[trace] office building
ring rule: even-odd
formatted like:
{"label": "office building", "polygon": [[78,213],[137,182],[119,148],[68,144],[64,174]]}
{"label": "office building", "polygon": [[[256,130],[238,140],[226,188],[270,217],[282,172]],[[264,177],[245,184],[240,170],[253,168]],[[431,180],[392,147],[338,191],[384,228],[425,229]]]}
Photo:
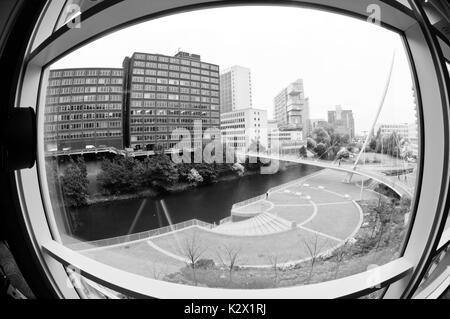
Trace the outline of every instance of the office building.
{"label": "office building", "polygon": [[184,128],[193,134],[195,120],[201,121],[203,130],[214,127],[219,128],[220,122],[220,89],[219,66],[201,61],[201,56],[180,51],[173,56],[168,56],[159,54],[135,53],[130,57],[126,57],[123,63],[124,70],[126,75],[125,80],[126,89],[125,100],[125,117],[124,140],[125,146],[135,149],[153,150],[157,145],[165,149],[172,149],[180,141],[171,139],[171,132],[178,128]]}
{"label": "office building", "polygon": [[335,110],[328,111],[328,122],[334,129],[336,133],[343,134],[348,134],[352,140],[355,136],[355,126],[353,114],[352,110],[345,110],[339,105],[335,107]]}
{"label": "office building", "polygon": [[247,151],[252,143],[258,141],[266,149],[268,144],[267,135],[267,112],[266,110],[251,108],[241,110],[237,110],[221,114],[221,126],[222,142],[227,145],[227,147],[233,148],[241,152]]}
{"label": "office building", "polygon": [[310,132],[309,123],[309,100],[305,98],[303,81],[301,78],[290,84],[285,88],[274,98],[274,109],[275,119],[277,122],[278,126],[281,130],[285,130],[289,129],[294,130],[301,130],[305,133]]}
{"label": "office building", "polygon": [[220,75],[220,108],[222,113],[238,110],[252,108],[251,72],[249,68],[238,66],[234,66],[223,71]]}
{"label": "office building", "polygon": [[327,120],[323,119],[311,119],[310,122],[310,127],[311,131],[312,131],[317,128],[322,127],[324,128],[329,126],[329,124]]}
{"label": "office building", "polygon": [[279,129],[276,121],[268,121],[268,150],[273,153],[273,152],[277,152],[282,155],[293,154],[299,154],[300,148],[306,145],[306,140],[304,140],[304,136],[302,130],[281,130]]}
{"label": "office building", "polygon": [[72,69],[50,70],[49,80],[46,92],[45,117],[44,128],[45,150],[50,151],[88,148],[109,146],[119,148],[123,147],[122,124],[123,70],[115,68],[80,68]]}
{"label": "office building", "polygon": [[[375,132],[376,135],[379,129],[381,135],[389,135],[395,132],[401,139],[406,139],[409,137],[410,131],[409,133],[410,128],[408,123],[403,123],[399,124],[380,124]],[[413,134],[413,132],[410,133]]]}

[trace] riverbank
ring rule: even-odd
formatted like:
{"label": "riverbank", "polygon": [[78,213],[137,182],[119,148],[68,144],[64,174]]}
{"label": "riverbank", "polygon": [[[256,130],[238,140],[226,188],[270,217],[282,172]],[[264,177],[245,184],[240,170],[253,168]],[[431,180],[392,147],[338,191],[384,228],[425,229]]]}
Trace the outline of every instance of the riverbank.
{"label": "riverbank", "polygon": [[[143,190],[128,194],[113,195],[97,193],[88,195],[86,202],[86,206],[94,205],[100,203],[119,201],[125,200],[145,198],[149,197],[155,199],[162,196],[179,193],[185,191],[191,190],[196,188],[207,187],[213,184],[231,181],[249,176],[260,174],[260,171],[246,170],[243,174],[234,173],[218,177],[214,182],[207,184],[197,184],[182,182],[178,182],[174,185],[168,186],[165,191],[158,191],[152,188],[148,188]],[[302,164],[294,163],[284,163],[280,171],[293,167],[300,167]]]}
{"label": "riverbank", "polygon": [[97,193],[93,195],[89,195],[87,199],[87,206],[96,204],[100,203],[117,201],[133,199],[146,198],[148,197],[153,198],[157,198],[164,195],[179,193],[185,191],[196,188],[206,187],[213,184],[235,180],[243,177],[258,174],[258,172],[248,171],[241,175],[237,174],[219,177],[213,183],[196,185],[191,183],[187,183],[179,182],[166,188],[163,192],[150,188],[129,194],[113,195],[109,195]]}

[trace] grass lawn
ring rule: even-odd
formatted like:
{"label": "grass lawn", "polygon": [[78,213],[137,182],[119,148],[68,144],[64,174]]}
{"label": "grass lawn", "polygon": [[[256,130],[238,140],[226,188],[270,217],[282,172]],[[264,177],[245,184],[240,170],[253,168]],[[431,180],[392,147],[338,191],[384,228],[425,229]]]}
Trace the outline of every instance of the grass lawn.
{"label": "grass lawn", "polygon": [[[191,228],[171,234],[169,234],[150,240],[155,244],[161,248],[173,254],[185,257],[184,250],[186,243],[190,243],[194,237],[201,251],[205,251],[202,258],[212,259],[216,262],[221,262],[217,255],[224,247],[228,247],[236,249],[240,249],[239,258],[239,265],[270,265],[269,259],[273,256],[277,256],[280,262],[286,262],[303,259],[310,257],[305,242],[312,246],[316,240],[316,236],[314,233],[300,229],[295,229],[280,233],[263,236],[249,236],[241,237],[218,234],[198,228]],[[334,240],[317,235],[317,246],[322,252],[336,246],[339,242]]]}
{"label": "grass lawn", "polygon": [[344,240],[358,227],[360,217],[359,211],[353,202],[350,201],[344,204],[326,205],[320,206],[316,216],[309,222],[304,225],[306,227],[338,238]]}

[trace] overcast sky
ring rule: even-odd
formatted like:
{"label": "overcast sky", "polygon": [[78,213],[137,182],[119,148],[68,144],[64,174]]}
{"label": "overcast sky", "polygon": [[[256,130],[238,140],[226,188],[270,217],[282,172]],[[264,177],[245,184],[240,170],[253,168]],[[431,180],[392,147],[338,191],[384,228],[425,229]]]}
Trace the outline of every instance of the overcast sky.
{"label": "overcast sky", "polygon": [[202,61],[218,64],[222,70],[234,65],[242,65],[251,69],[252,75],[253,107],[268,110],[270,118],[273,113],[273,99],[278,92],[290,83],[299,78],[304,80],[305,94],[310,100],[310,117],[327,119],[327,111],[337,105],[353,110],[357,133],[368,130],[377,108],[385,83],[393,51],[396,55],[392,80],[379,122],[386,123],[410,123],[415,121],[415,113],[411,77],[408,63],[400,36],[392,32],[367,22],[335,14],[308,9],[288,7],[251,6],[209,9],[174,15],[143,23],[121,30],[90,43],[55,63],[51,68],[82,67],[121,67],[124,57],[136,51],[174,55],[179,48],[190,53],[200,54]]}

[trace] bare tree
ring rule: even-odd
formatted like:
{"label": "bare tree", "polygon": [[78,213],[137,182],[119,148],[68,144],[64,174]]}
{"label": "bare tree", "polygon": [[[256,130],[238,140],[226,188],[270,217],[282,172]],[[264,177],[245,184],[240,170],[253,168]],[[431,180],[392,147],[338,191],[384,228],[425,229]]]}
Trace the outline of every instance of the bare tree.
{"label": "bare tree", "polygon": [[160,268],[155,265],[155,263],[152,263],[151,268],[153,278],[159,280],[163,278],[166,274],[167,273]]}
{"label": "bare tree", "polygon": [[196,232],[195,232],[183,242],[180,248],[183,255],[187,259],[187,264],[191,267],[194,281],[195,285],[197,285],[196,264],[206,251],[206,247],[202,247],[201,242],[199,242],[197,236]]}
{"label": "bare tree", "polygon": [[279,260],[279,256],[276,254],[272,254],[268,256],[268,259],[271,265],[271,267],[274,273],[274,284],[276,288],[278,285],[278,276]]}
{"label": "bare tree", "polygon": [[224,267],[226,267],[229,273],[229,281],[231,284],[232,280],[232,273],[236,266],[239,256],[241,249],[240,247],[234,247],[230,245],[226,245],[217,251],[217,255],[220,261]]}
{"label": "bare tree", "polygon": [[327,240],[326,240],[321,243],[319,243],[319,236],[315,231],[313,240],[311,241],[304,239],[303,240],[305,246],[308,252],[310,259],[310,271],[308,277],[307,283],[310,283],[314,271],[314,267],[316,263],[320,253],[323,247],[325,247]]}
{"label": "bare tree", "polygon": [[336,279],[337,278],[340,266],[344,259],[349,253],[348,245],[349,245],[348,241],[346,241],[343,245],[339,247],[334,251],[334,255],[336,260],[336,266],[334,275],[334,279]]}

